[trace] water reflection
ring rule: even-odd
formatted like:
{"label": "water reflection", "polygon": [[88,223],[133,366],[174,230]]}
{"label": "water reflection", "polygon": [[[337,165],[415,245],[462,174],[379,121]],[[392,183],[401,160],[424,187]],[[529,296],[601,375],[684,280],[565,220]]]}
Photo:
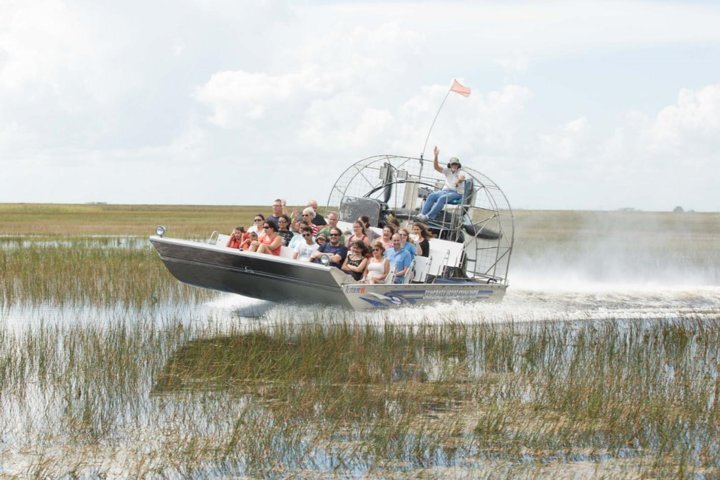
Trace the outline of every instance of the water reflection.
{"label": "water reflection", "polygon": [[[196,339],[184,345],[173,354],[157,378],[153,391],[158,394],[190,390],[195,391],[224,389],[257,395],[269,406],[276,405],[278,400],[293,396],[295,390],[302,389],[301,397],[312,404],[305,414],[316,416],[321,410],[325,415],[351,418],[386,417],[392,411],[397,415],[409,402],[423,410],[436,411],[461,400],[457,385],[468,380],[467,371],[461,376],[456,369],[464,370],[467,363],[467,342],[462,336],[448,332],[442,337],[436,332],[424,334],[412,329],[379,329],[370,326],[328,325],[310,325],[300,328],[278,325],[273,332],[252,332],[241,335]],[[452,370],[454,381],[444,384]]]}

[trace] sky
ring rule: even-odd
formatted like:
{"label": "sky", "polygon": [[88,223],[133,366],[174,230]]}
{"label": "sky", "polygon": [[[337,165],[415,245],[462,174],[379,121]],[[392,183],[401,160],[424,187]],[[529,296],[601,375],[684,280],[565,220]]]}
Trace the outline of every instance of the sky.
{"label": "sky", "polygon": [[323,205],[336,178],[354,162],[376,154],[420,155],[434,117],[454,78],[473,90],[469,97],[450,94],[429,136],[426,159],[438,144],[441,161],[453,156],[497,182],[515,209],[615,209],[720,211],[720,3],[676,1],[353,1],[123,0],[0,0],[0,202],[268,205],[277,197],[299,205],[314,197]]}

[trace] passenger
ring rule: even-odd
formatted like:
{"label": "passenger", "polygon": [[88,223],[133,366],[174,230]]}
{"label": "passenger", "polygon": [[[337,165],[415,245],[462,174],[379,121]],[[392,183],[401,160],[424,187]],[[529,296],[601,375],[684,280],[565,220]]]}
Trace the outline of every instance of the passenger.
{"label": "passenger", "polygon": [[318,213],[318,205],[316,200],[312,199],[308,203],[308,207],[312,208],[315,213],[315,217],[311,219],[312,224],[319,226],[323,226],[328,225],[324,217]]}
{"label": "passenger", "polygon": [[432,237],[432,233],[428,230],[427,226],[419,222],[415,222],[412,228],[413,234],[416,238],[415,243],[420,249],[420,252],[416,253],[420,256],[425,257],[429,257],[430,243],[429,241]]}
{"label": "passenger", "polygon": [[393,216],[387,220],[387,224],[392,226],[393,227],[395,232],[401,227],[399,220],[395,217]]}
{"label": "passenger", "polygon": [[464,192],[465,173],[461,170],[462,166],[458,158],[454,157],[450,158],[446,169],[441,167],[438,160],[439,150],[437,146],[434,147],[434,169],[446,177],[445,183],[442,189],[429,194],[422,208],[421,212],[417,217],[420,221],[435,220],[444,207],[446,203],[461,199]]}
{"label": "passenger", "polygon": [[290,217],[285,214],[281,214],[278,221],[278,226],[279,228],[278,233],[282,238],[283,246],[289,246],[290,242],[294,236],[293,232],[289,229],[290,225]]}
{"label": "passenger", "polygon": [[356,240],[350,245],[349,252],[342,266],[342,270],[352,276],[354,280],[358,281],[363,277],[368,260],[367,256],[368,252],[366,244],[360,240]]}
{"label": "passenger", "polygon": [[318,225],[312,224],[312,220],[315,216],[315,210],[310,207],[306,207],[302,212],[302,220],[310,224],[313,230],[313,234],[315,237],[318,233],[319,229]]}
{"label": "passenger", "polygon": [[[328,238],[331,228],[337,227],[338,220],[339,218],[338,213],[333,211],[334,212],[328,212],[327,219],[328,225],[319,230],[318,234],[323,234]],[[344,235],[340,237],[340,241],[344,246],[345,242],[345,237]]]}
{"label": "passenger", "polygon": [[288,248],[295,249],[298,244],[303,242],[303,237],[301,233],[302,226],[304,226],[308,224],[302,221],[303,220],[299,220],[292,223],[292,227],[293,237],[288,245]]}
{"label": "passenger", "polygon": [[380,240],[385,250],[387,250],[393,247],[392,241],[392,237],[396,231],[393,224],[388,224],[383,227],[383,232],[382,236]]}
{"label": "passenger", "polygon": [[381,240],[376,240],[372,246],[372,255],[368,261],[363,280],[366,283],[373,284],[382,283],[385,281],[390,270],[390,264],[387,258],[384,257],[385,248]]}
{"label": "passenger", "polygon": [[273,213],[266,218],[266,220],[271,221],[277,225],[279,225],[279,219],[283,214],[283,206],[282,199],[274,199],[272,206]]}
{"label": "passenger", "polygon": [[249,250],[252,243],[258,241],[258,236],[257,232],[252,231],[254,232],[248,232],[248,238],[244,241],[243,242],[240,248],[242,250],[247,251]]}
{"label": "passenger", "polygon": [[340,241],[341,232],[339,228],[335,227],[330,230],[329,241],[320,245],[318,251],[314,252],[312,256],[314,262],[319,262],[322,255],[325,254],[329,255],[330,265],[340,269],[347,255],[347,249]]}
{"label": "passenger", "polygon": [[254,218],[254,220],[253,225],[248,228],[248,233],[256,232],[258,235],[263,232],[262,231],[262,227],[263,223],[265,220],[265,218],[263,214],[256,214]]}
{"label": "passenger", "polygon": [[244,241],[247,237],[247,233],[245,232],[245,228],[242,226],[236,226],[230,236],[230,238],[226,246],[230,248],[234,248],[239,249]]}
{"label": "passenger", "polygon": [[353,233],[350,235],[345,243],[345,245],[349,248],[352,243],[356,241],[362,241],[366,246],[370,246],[370,241],[367,235],[365,229],[365,225],[359,220],[353,223]]}
{"label": "passenger", "polygon": [[401,240],[401,244],[404,249],[409,253],[412,260],[416,256],[417,252],[416,246],[411,240],[409,232],[406,228],[401,228],[398,230]]}
{"label": "passenger", "polygon": [[393,244],[393,248],[386,251],[385,255],[390,263],[391,269],[394,273],[394,278],[393,283],[400,284],[404,282],[407,273],[412,262],[412,259],[407,249],[403,248],[400,233],[395,233],[392,238]]}
{"label": "passenger", "polygon": [[379,237],[373,230],[370,225],[369,217],[366,215],[362,215],[357,220],[363,223],[365,228],[365,232],[370,242],[369,246],[373,241]]}
{"label": "passenger", "polygon": [[312,228],[308,225],[303,225],[301,229],[301,235],[302,241],[297,244],[293,258],[297,260],[306,261],[310,261],[313,253],[319,249],[319,245],[313,241],[312,232]]}
{"label": "passenger", "polygon": [[323,233],[319,233],[315,239],[315,242],[319,245],[317,246],[321,246],[327,242],[327,236]]}
{"label": "passenger", "polygon": [[253,242],[250,247],[250,251],[255,251],[258,253],[264,253],[279,256],[282,245],[282,238],[278,234],[278,227],[273,221],[266,221],[263,225],[264,232],[265,234],[259,238],[258,242]]}

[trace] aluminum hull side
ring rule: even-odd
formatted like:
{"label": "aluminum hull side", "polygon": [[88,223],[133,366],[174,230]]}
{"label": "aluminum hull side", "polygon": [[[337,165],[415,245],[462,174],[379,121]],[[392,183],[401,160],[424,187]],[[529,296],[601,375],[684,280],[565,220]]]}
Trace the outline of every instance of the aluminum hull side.
{"label": "aluminum hull side", "polygon": [[398,285],[390,284],[369,285],[356,283],[338,269],[267,255],[245,252],[197,242],[157,237],[150,237],[151,241],[171,274],[185,284],[282,303],[335,305],[356,310],[368,310],[402,306],[426,305],[455,300],[500,302],[508,285],[467,282],[457,283],[409,284]]}
{"label": "aluminum hull side", "polygon": [[158,252],[162,260],[172,275],[182,282],[195,286],[247,296],[271,301],[301,304],[326,304],[352,308],[342,291],[340,284],[345,275],[337,269],[262,254],[248,253],[207,244],[152,236],[150,240]]}
{"label": "aluminum hull side", "polygon": [[464,301],[470,301],[497,302],[501,301],[508,285],[500,284],[469,283],[445,284],[440,283],[426,284],[415,283],[398,285],[394,284],[368,285],[362,284],[347,284],[343,286],[343,293],[354,310],[380,309],[401,306],[411,306],[436,304],[455,300]]}

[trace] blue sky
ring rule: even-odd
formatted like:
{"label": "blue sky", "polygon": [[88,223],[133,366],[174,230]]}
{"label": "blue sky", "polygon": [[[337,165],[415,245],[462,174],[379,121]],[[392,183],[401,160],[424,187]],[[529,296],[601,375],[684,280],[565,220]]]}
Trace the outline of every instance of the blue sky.
{"label": "blue sky", "polygon": [[720,6],[710,2],[563,2],[297,2],[206,0],[104,2],[49,0],[3,1],[0,12],[0,202],[71,202],[234,204],[268,204],[277,196],[298,204],[315,197],[323,204],[335,179],[351,162],[380,153],[419,155],[432,118],[454,77],[473,89],[469,99],[452,94],[441,113],[428,145],[439,144],[442,157],[456,156],[499,183],[515,208],[672,210],[676,205],[701,211],[720,211],[720,81]]}

